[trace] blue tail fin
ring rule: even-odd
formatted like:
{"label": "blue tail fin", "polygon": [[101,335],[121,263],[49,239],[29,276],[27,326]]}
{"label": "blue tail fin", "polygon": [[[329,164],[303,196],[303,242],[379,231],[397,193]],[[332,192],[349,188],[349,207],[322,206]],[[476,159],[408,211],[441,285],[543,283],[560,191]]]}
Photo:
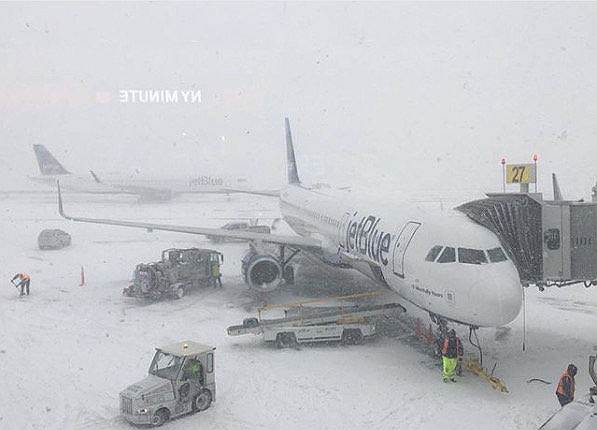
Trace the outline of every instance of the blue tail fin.
{"label": "blue tail fin", "polygon": [[65,169],[43,145],[32,145],[36,156],[40,171],[42,175],[64,175],[71,173]]}
{"label": "blue tail fin", "polygon": [[286,139],[287,161],[287,175],[289,184],[300,184],[300,180],[298,174],[294,151],[290,126],[288,118],[285,118],[285,131]]}

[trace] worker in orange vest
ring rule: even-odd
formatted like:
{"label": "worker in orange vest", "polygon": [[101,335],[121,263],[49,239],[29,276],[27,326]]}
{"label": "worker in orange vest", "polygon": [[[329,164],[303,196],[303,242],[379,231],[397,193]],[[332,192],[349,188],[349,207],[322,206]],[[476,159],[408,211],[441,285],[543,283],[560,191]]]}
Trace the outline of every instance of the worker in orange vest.
{"label": "worker in orange vest", "polygon": [[[25,291],[28,296],[30,292],[30,278],[28,274],[24,273],[17,273],[11,280],[11,281],[17,288],[20,287],[20,296],[23,296]],[[15,284],[14,281],[18,279],[19,283]]]}
{"label": "worker in orange vest", "polygon": [[456,335],[455,331],[452,328],[448,333],[443,342],[441,351],[442,355],[443,373],[443,381],[448,382],[449,381],[456,382],[455,374],[458,363],[458,357],[463,356],[463,348],[460,340]]}
{"label": "worker in orange vest", "polygon": [[573,364],[569,364],[567,368],[562,375],[559,381],[556,391],[556,395],[562,407],[574,400],[575,386],[575,377],[577,373],[577,367]]}

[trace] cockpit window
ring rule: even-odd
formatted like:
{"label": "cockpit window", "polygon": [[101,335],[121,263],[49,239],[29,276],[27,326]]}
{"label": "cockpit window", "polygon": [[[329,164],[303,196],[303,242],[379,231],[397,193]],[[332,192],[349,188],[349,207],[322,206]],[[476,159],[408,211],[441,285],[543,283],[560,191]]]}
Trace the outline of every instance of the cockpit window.
{"label": "cockpit window", "polygon": [[438,245],[436,245],[429,251],[425,259],[426,261],[431,262],[435,261],[435,260],[441,251],[443,247]]}
{"label": "cockpit window", "polygon": [[469,264],[482,264],[487,263],[487,258],[485,253],[483,250],[464,248],[458,248],[458,259],[460,263]]}
{"label": "cockpit window", "polygon": [[502,248],[497,248],[491,249],[487,251],[487,253],[489,257],[490,262],[495,263],[502,262],[507,260],[507,258]]}
{"label": "cockpit window", "polygon": [[450,247],[446,247],[443,251],[438,260],[436,261],[439,263],[451,263],[456,261],[456,253],[454,248]]}

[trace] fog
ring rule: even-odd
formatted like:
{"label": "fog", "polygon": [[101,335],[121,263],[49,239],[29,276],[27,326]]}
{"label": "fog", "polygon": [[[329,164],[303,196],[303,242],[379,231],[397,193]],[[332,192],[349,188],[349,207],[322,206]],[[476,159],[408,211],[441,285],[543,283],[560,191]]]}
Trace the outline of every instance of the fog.
{"label": "fog", "polygon": [[[559,172],[562,189],[570,197],[587,196],[596,179],[595,152],[597,104],[597,4],[395,3],[113,3],[2,4],[0,8],[0,180],[3,188],[27,188],[26,175],[38,174],[31,144],[43,143],[73,172],[85,174],[87,170],[158,175],[232,173],[275,186],[284,179],[283,117],[288,116],[292,123],[300,173],[305,181],[423,193],[472,195],[501,188],[500,158],[526,163],[534,153],[539,154],[540,189],[548,189],[551,171]],[[201,91],[201,103],[122,103],[119,92],[132,89]]]}

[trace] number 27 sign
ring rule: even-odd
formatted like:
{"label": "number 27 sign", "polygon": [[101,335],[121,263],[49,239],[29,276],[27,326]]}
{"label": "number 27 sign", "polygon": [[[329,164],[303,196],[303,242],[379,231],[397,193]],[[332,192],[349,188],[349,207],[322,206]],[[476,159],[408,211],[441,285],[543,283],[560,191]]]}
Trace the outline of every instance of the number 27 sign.
{"label": "number 27 sign", "polygon": [[527,184],[536,182],[535,164],[507,164],[506,167],[506,182],[509,184],[518,183]]}

